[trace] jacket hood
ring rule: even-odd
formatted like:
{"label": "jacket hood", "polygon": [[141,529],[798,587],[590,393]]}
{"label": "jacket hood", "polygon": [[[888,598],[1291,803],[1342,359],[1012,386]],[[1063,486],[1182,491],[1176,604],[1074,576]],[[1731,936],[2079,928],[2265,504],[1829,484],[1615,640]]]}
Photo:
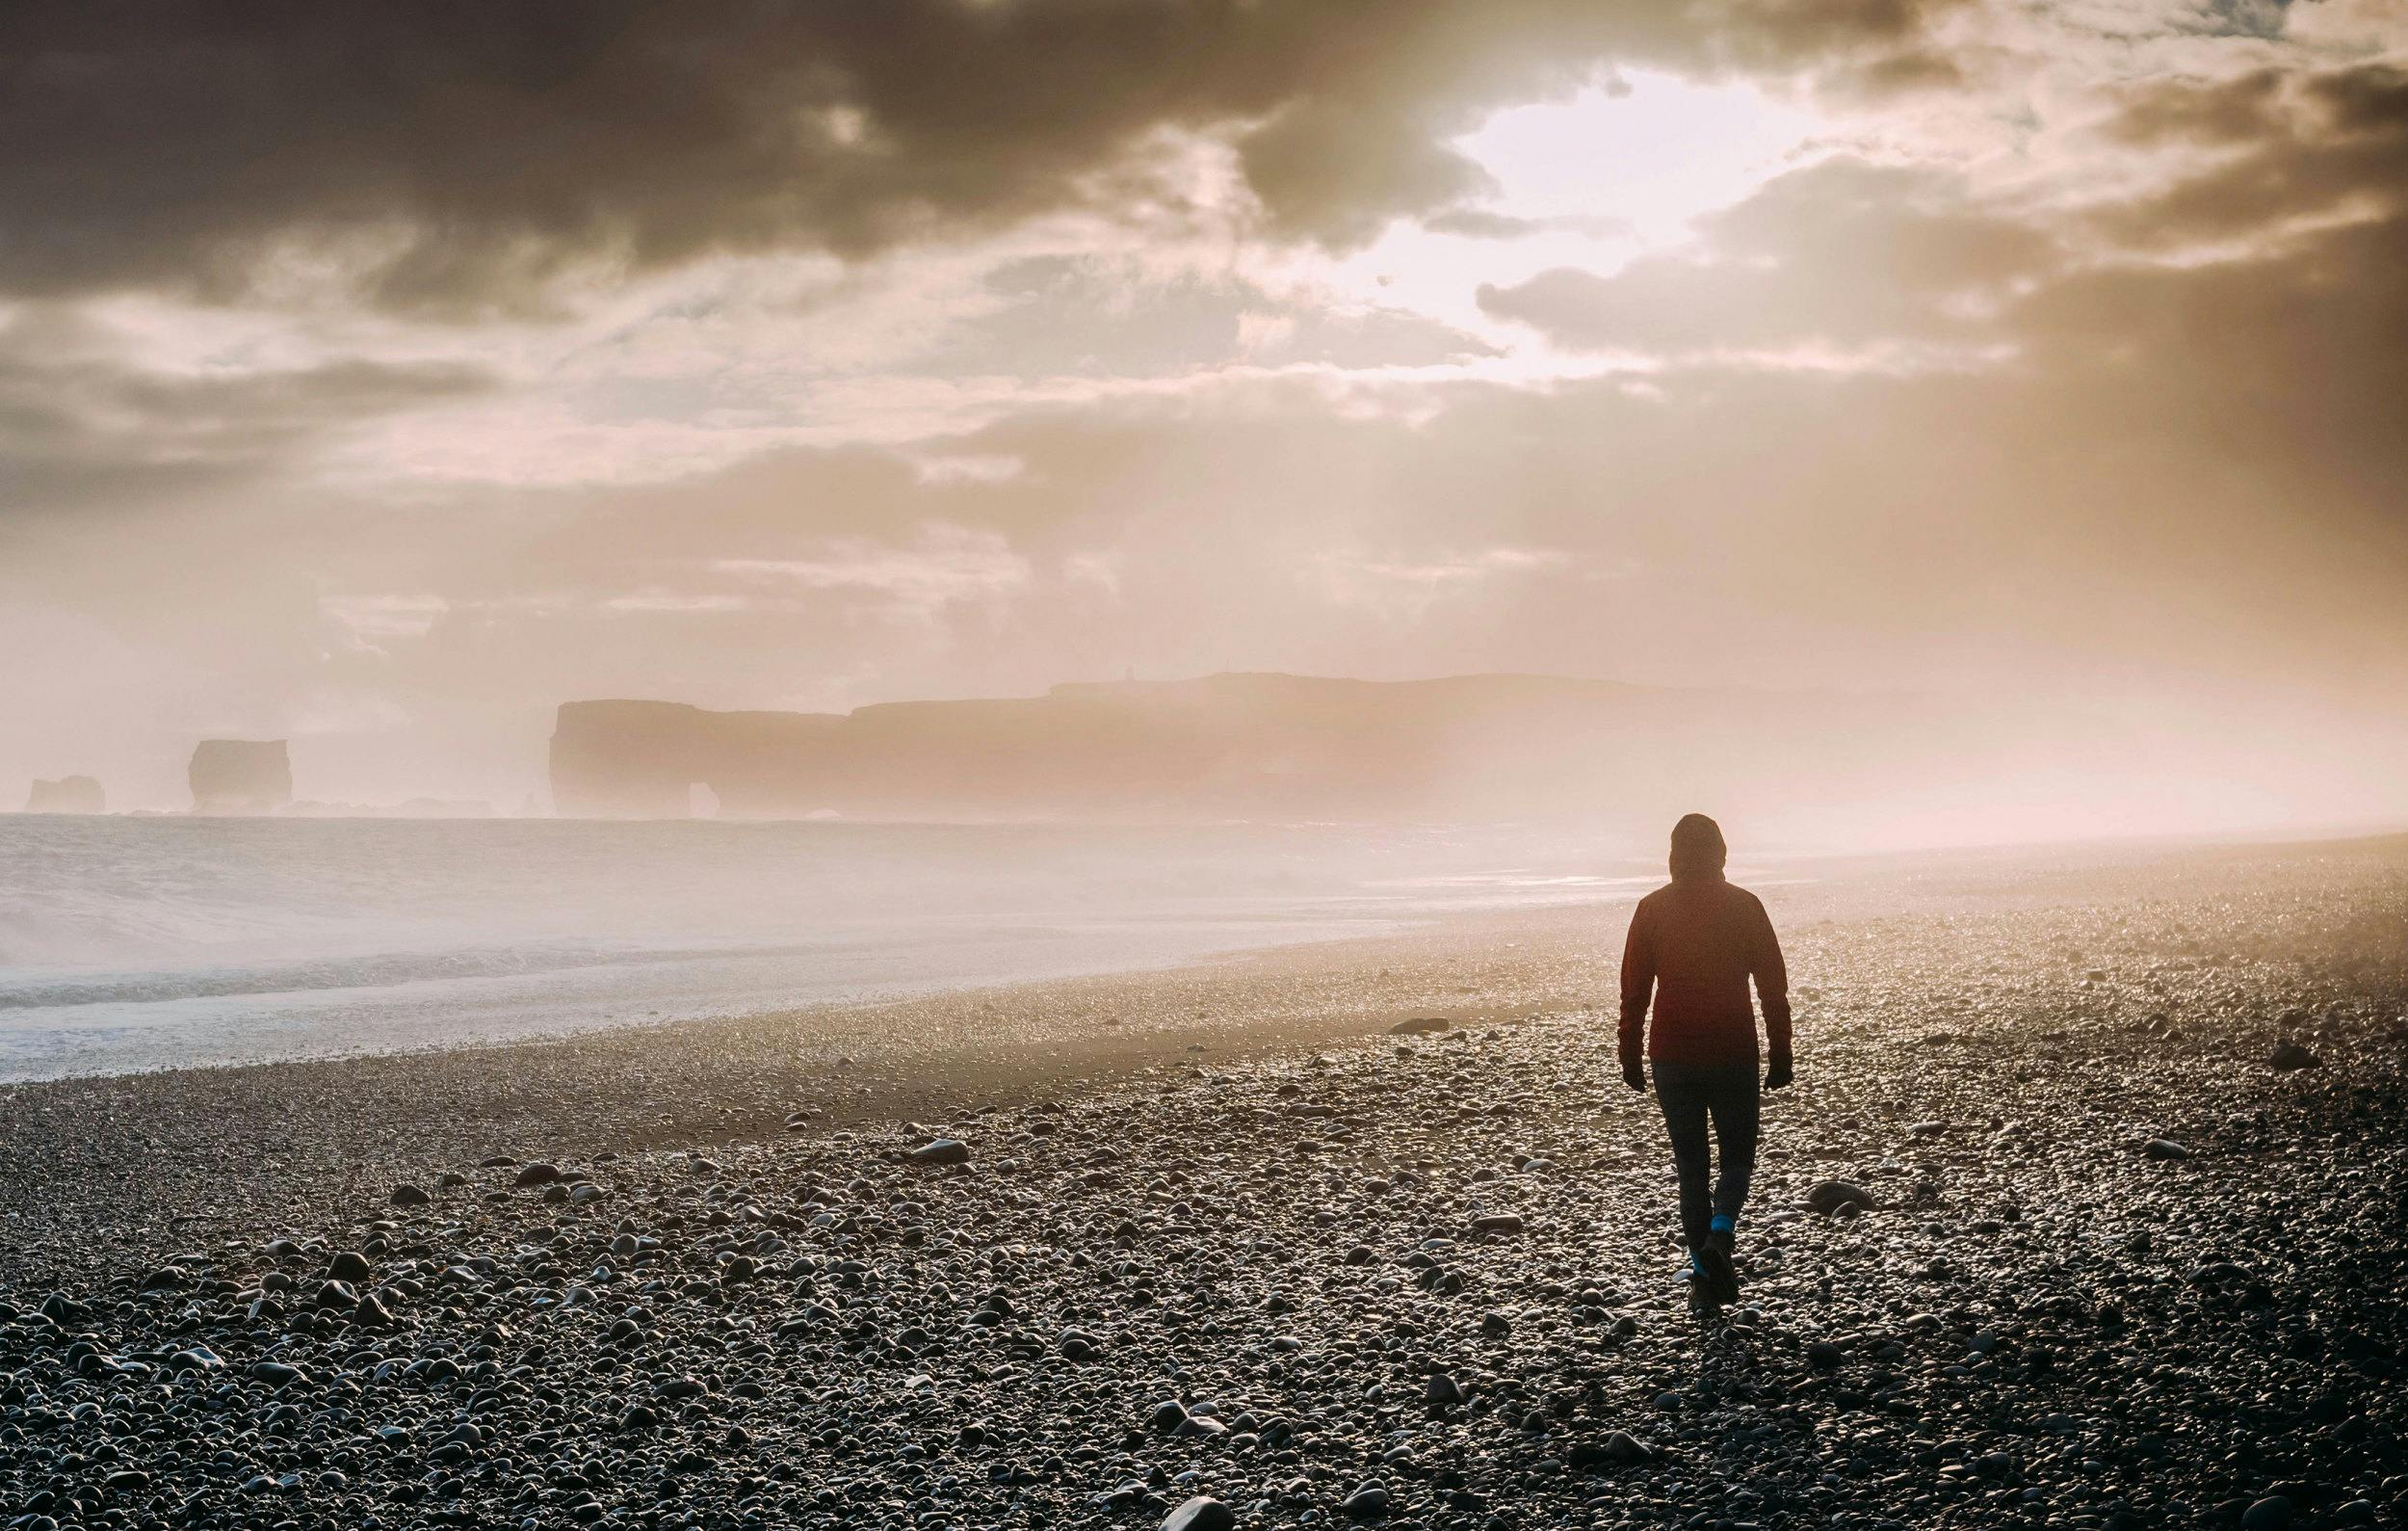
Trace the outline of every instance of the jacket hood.
{"label": "jacket hood", "polygon": [[1714,820],[1702,814],[1691,813],[1683,817],[1671,831],[1669,867],[1673,879],[1722,877],[1727,858],[1727,848],[1720,830]]}

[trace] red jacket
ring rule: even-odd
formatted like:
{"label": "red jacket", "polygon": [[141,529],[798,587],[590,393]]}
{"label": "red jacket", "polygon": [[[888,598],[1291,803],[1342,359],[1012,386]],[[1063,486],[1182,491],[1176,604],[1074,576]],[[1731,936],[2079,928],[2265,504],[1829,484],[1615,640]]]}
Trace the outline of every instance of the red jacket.
{"label": "red jacket", "polygon": [[[1679,1064],[1754,1066],[1758,1058],[1755,1017],[1747,984],[1753,976],[1771,1055],[1785,1058],[1792,1047],[1792,1020],[1784,962],[1774,931],[1758,897],[1714,874],[1684,875],[1640,900],[1632,916],[1621,970],[1620,1057],[1626,1068],[1638,1064],[1644,1038],[1646,1057]],[[1655,1017],[1652,1033],[1647,1025],[1652,998]]]}

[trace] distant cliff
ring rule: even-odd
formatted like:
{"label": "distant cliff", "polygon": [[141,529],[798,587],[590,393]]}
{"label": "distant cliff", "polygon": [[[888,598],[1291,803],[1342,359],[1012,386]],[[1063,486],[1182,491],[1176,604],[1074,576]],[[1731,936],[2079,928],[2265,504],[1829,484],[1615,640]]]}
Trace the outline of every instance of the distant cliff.
{"label": "distant cliff", "polygon": [[55,780],[34,779],[25,811],[29,813],[79,814],[98,814],[105,811],[105,795],[100,781],[89,776],[70,776]]}
{"label": "distant cliff", "polygon": [[1771,799],[1810,783],[1818,790],[1877,795],[1893,767],[1920,766],[1928,780],[1935,752],[1962,752],[1966,742],[1898,699],[1668,689],[1531,675],[1480,675],[1410,682],[1374,682],[1271,674],[1219,674],[1192,680],[1060,685],[1041,698],[878,704],[843,715],[711,711],[665,701],[591,700],[562,705],[549,752],[557,811],[568,816],[685,817],[694,784],[708,786],[725,816],[762,818],[831,812],[852,817],[966,820],[1322,819],[1360,822],[1529,819],[1645,822],[1700,803]]}
{"label": "distant cliff", "polygon": [[215,739],[199,742],[191,758],[187,773],[196,813],[211,815],[267,814],[279,811],[291,804],[293,785],[286,742]]}
{"label": "distant cliff", "polygon": [[559,708],[548,763],[555,808],[562,815],[587,817],[686,817],[692,783],[707,784],[719,798],[723,814],[776,818],[811,812],[841,762],[851,757],[843,741],[850,720],[837,715],[763,712],[710,712],[689,705],[663,701],[601,700],[567,702]]}

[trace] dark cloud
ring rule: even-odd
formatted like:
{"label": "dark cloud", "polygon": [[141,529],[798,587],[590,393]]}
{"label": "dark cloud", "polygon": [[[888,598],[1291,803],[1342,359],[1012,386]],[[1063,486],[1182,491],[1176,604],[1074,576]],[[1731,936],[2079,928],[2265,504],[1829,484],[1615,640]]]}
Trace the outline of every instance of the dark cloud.
{"label": "dark cloud", "polygon": [[2292,224],[2340,218],[2397,217],[2408,204],[2408,67],[2378,62],[2327,70],[2260,70],[2228,82],[2172,81],[2138,90],[2109,126],[2110,133],[2161,145],[2188,145],[2212,152],[2210,162],[2157,195],[2132,198],[2098,211],[2093,224],[2119,243],[2149,249],[2282,235]]}
{"label": "dark cloud", "polygon": [[2107,125],[2111,136],[2129,143],[2151,145],[2169,143],[2230,144],[2254,142],[2279,129],[2281,97],[2290,75],[2288,70],[2266,66],[2225,79],[2159,81],[2136,91]]}
{"label": "dark cloud", "polygon": [[1351,104],[1315,101],[1291,106],[1240,141],[1241,165],[1268,212],[1274,232],[1344,248],[1368,244],[1394,216],[1429,214],[1496,190],[1493,181],[1473,160],[1419,133],[1409,116],[1400,112],[1370,112]]}
{"label": "dark cloud", "polygon": [[450,364],[389,364],[349,360],[300,368],[179,374],[143,368],[124,356],[106,330],[71,313],[38,306],[0,326],[0,529],[67,511],[100,508],[119,513],[258,479],[331,430],[396,410],[483,390],[492,380],[479,369]]}
{"label": "dark cloud", "polygon": [[817,248],[852,255],[1099,198],[1124,205],[1151,130],[1245,125],[1241,156],[1275,231],[1339,244],[1362,240],[1393,214],[1433,212],[1479,186],[1477,172],[1440,142],[1490,105],[1567,85],[1624,59],[1703,70],[1850,66],[1908,47],[1944,0],[1491,0],[1474,7],[1444,0],[703,0],[669,7],[634,0],[425,0],[402,6],[328,5],[317,0],[36,1],[0,12],[0,291],[45,296],[145,286],[228,298],[329,269],[385,304],[460,309],[538,303],[549,280],[581,266],[659,267],[720,249]]}
{"label": "dark cloud", "polygon": [[1968,83],[1967,71],[1956,56],[1934,47],[1909,47],[1875,55],[1840,72],[1829,84],[1838,93],[1881,97],[1959,87]]}

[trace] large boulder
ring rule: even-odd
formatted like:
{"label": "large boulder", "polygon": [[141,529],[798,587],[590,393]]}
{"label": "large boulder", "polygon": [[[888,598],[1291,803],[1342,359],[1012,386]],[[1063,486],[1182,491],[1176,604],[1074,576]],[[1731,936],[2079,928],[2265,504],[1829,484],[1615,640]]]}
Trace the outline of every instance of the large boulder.
{"label": "large boulder", "polygon": [[196,749],[187,771],[196,813],[214,815],[262,814],[277,812],[291,805],[293,784],[286,741],[202,740]]}
{"label": "large boulder", "polygon": [[105,811],[105,795],[99,780],[89,776],[69,776],[54,780],[35,779],[25,809],[29,813],[78,814],[97,814]]}

